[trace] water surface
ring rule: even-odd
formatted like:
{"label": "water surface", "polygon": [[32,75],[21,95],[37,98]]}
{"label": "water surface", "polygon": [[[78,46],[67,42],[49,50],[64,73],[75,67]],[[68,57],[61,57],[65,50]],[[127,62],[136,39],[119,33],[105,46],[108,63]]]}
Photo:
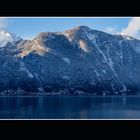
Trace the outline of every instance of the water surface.
{"label": "water surface", "polygon": [[126,97],[92,97],[87,96],[83,97],[75,96],[60,96],[62,97],[54,96],[50,96],[48,97],[0,97],[0,118],[3,119],[140,119],[140,97],[136,96]]}

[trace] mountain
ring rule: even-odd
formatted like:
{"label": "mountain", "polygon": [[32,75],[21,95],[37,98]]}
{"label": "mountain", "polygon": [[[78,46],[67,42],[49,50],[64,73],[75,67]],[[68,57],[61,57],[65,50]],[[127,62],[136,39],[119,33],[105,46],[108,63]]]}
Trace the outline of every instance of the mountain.
{"label": "mountain", "polygon": [[84,94],[93,95],[116,95],[137,94],[140,90],[140,41],[132,37],[128,36],[116,35],[112,35],[101,31],[93,30],[86,26],[79,26],[72,29],[68,30],[64,32],[44,32],[40,33],[32,40],[25,40],[18,38],[13,34],[5,31],[0,31],[0,51],[0,88],[1,94],[31,94],[35,95],[40,94],[55,95],[53,94],[68,95],[80,95]]}
{"label": "mountain", "polygon": [[10,43],[14,45],[22,39],[20,37],[16,37],[15,34],[12,33],[4,29],[0,29],[0,48],[6,46],[8,42],[9,43]]}

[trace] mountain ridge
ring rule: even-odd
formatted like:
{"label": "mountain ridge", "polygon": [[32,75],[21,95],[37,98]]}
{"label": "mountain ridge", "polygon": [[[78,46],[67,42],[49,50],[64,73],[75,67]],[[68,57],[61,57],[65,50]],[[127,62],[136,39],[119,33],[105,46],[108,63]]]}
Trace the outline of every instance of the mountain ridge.
{"label": "mountain ridge", "polygon": [[5,91],[14,91],[10,93],[27,94],[31,94],[36,95],[42,91],[42,95],[52,95],[56,94],[61,95],[106,95],[118,95],[137,94],[140,90],[140,73],[140,40],[134,38],[129,36],[116,35],[112,35],[98,30],[93,30],[86,26],[76,26],[78,27],[62,32],[44,32],[40,33],[32,40],[28,40],[20,39],[17,43],[5,44],[4,48],[0,49],[0,88],[1,94],[11,94]]}

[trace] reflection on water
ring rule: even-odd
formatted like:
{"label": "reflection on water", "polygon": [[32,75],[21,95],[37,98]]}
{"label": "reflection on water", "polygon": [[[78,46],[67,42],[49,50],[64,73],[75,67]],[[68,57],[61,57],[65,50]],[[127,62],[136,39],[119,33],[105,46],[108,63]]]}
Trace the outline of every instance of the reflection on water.
{"label": "reflection on water", "polygon": [[136,119],[140,119],[140,97],[58,97],[54,96],[56,97],[0,97],[0,118],[3,119],[12,119],[43,119]]}

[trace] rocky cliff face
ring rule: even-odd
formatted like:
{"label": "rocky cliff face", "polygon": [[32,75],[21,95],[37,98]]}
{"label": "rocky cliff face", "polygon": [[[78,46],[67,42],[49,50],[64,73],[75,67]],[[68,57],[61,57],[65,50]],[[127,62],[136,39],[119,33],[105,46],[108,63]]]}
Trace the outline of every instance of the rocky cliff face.
{"label": "rocky cliff face", "polygon": [[104,32],[93,30],[85,26],[80,26],[73,29],[65,31],[64,33],[52,32],[46,32],[38,34],[34,39],[30,41],[26,40],[19,39],[13,42],[9,41],[3,46],[0,47],[0,91],[3,92],[6,90],[11,90],[15,91],[20,90],[27,92],[44,92],[48,93],[53,91],[62,94],[85,94],[106,95],[111,94],[116,95],[121,94],[136,94],[140,89],[140,41],[131,37],[127,36],[115,35],[108,34]]}

